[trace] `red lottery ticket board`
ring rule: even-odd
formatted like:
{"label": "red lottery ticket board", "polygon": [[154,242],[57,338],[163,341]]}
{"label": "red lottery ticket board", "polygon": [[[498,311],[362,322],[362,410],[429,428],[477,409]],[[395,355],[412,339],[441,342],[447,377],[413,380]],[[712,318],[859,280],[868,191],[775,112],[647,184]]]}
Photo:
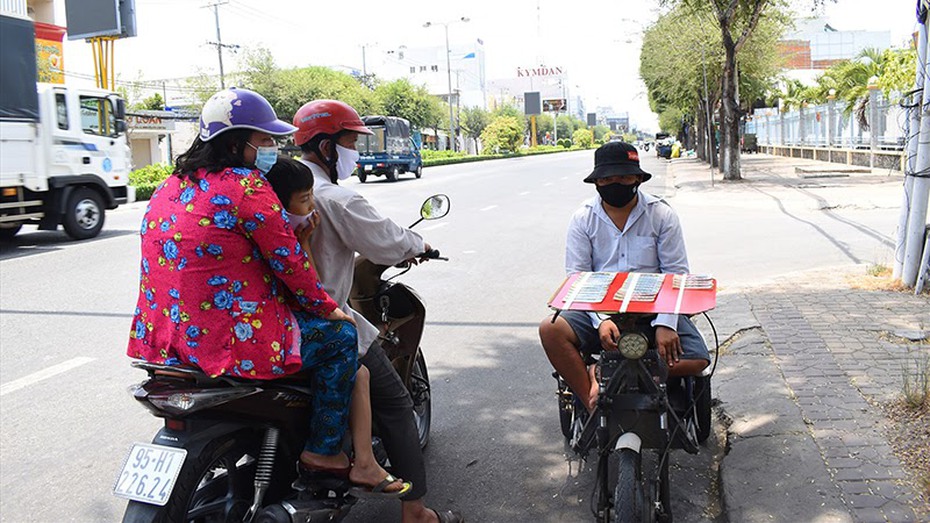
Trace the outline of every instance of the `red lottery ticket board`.
{"label": "red lottery ticket board", "polygon": [[622,313],[656,314],[661,313],[684,314],[695,314],[712,309],[716,306],[717,281],[708,276],[692,274],[679,275],[670,274],[596,272],[581,272],[570,275],[563,283],[549,302],[549,307],[558,310],[575,310],[613,314]]}

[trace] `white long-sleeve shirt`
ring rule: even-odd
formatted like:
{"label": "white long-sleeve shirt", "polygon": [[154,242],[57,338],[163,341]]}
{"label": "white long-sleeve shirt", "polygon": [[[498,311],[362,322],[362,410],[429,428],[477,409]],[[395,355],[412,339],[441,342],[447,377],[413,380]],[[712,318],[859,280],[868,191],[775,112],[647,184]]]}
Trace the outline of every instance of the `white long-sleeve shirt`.
{"label": "white long-sleeve shirt", "polygon": [[314,163],[300,160],[313,171],[315,202],[321,213],[321,220],[311,239],[310,250],[317,263],[317,270],[320,280],[328,294],[334,299],[341,309],[356,318],[359,344],[359,355],[363,356],[372,342],[377,339],[379,330],[358,313],[347,306],[353,280],[356,252],[377,264],[394,265],[424,252],[426,244],[420,235],[385,218],[360,195],[352,190],[332,183],[328,173]]}
{"label": "white long-sleeve shirt", "polygon": [[[618,229],[601,205],[602,200],[599,195],[587,201],[573,215],[568,229],[565,266],[567,274],[585,271],[666,273],[680,274],[689,272],[688,263],[684,240],[677,214],[665,201],[644,192],[639,192],[639,198],[622,231]],[[677,330],[677,314],[659,314],[653,324]],[[600,321],[592,313],[592,322],[596,327]]]}

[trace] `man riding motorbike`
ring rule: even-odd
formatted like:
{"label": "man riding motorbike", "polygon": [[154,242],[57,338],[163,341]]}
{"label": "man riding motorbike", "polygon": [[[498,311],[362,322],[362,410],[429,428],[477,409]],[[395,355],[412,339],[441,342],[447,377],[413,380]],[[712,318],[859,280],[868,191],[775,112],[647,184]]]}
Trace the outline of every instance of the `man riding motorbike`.
{"label": "man riding motorbike", "polygon": [[[566,245],[566,274],[587,271],[666,273],[682,274],[689,272],[684,240],[677,215],[664,200],[639,191],[639,185],[653,176],[641,169],[637,149],[630,144],[618,141],[605,144],[595,151],[595,168],[583,181],[595,184],[598,194],[575,212],[569,226]],[[595,314],[578,311],[563,311],[553,323],[551,316],[542,321],[539,328],[540,339],[551,364],[589,411],[593,411],[598,397],[598,382],[592,379],[586,367],[590,355],[603,350],[616,350],[620,332],[616,324],[610,319],[603,321]],[[669,375],[678,376],[698,375],[709,363],[709,353],[701,335],[687,316],[660,314],[651,320],[660,357],[668,365]]]}
{"label": "man riding motorbike", "polygon": [[337,183],[351,176],[359,156],[354,145],[359,134],[372,134],[351,106],[337,100],[317,100],[304,104],[295,114],[293,122],[298,129],[294,136],[295,144],[301,148],[301,161],[311,169],[315,177],[314,194],[321,213],[321,221],[311,240],[311,251],[317,263],[321,282],[335,301],[355,318],[358,326],[359,361],[369,369],[372,413],[375,424],[382,428],[381,437],[394,471],[414,484],[411,493],[401,498],[403,523],[422,522],[456,523],[465,521],[459,513],[429,509],[422,500],[426,490],[425,467],[412,411],[413,403],[406,388],[377,340],[378,330],[361,315],[348,306],[356,252],[378,264],[392,265],[411,259],[432,249],[420,236],[384,217],[359,194]]}

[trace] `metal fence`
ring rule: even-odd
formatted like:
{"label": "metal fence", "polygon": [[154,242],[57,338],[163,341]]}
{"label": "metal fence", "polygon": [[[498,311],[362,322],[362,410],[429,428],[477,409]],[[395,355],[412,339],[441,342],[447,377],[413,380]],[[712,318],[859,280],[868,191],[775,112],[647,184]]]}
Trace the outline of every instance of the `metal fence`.
{"label": "metal fence", "polygon": [[841,101],[830,101],[826,104],[812,105],[796,110],[781,112],[776,108],[758,108],[746,122],[745,133],[755,135],[757,145],[817,147],[848,149],[873,149],[887,151],[901,151],[905,147],[907,111],[900,106],[900,95],[894,94],[887,99],[878,92],[873,91],[868,109],[867,120],[870,124],[866,130],[861,126],[854,111],[846,112],[846,104]]}

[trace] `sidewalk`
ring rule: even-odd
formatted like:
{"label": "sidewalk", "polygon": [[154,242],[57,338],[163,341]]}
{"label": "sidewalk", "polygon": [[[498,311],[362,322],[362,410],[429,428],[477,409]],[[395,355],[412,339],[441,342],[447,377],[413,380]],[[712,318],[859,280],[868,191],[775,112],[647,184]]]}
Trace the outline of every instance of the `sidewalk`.
{"label": "sidewalk", "polygon": [[[727,522],[905,522],[930,520],[928,499],[919,500],[920,479],[905,469],[891,447],[901,444],[895,425],[882,410],[901,395],[903,366],[930,352],[930,339],[915,343],[904,338],[916,331],[930,332],[930,299],[923,294],[854,289],[848,278],[865,274],[863,265],[792,273],[748,289],[722,289],[713,315],[723,348],[713,385],[719,402],[718,414],[726,428],[726,453],[720,464],[720,488]],[[796,187],[812,181],[795,173],[795,166],[809,163],[815,173],[834,165],[821,162],[761,155],[743,156],[743,182],[715,182],[729,193],[751,192],[753,186]],[[682,159],[669,164],[668,177],[680,198],[712,190],[709,168],[698,161]],[[873,177],[889,175],[888,171],[849,173],[842,194],[850,201],[859,201],[853,196],[874,194]],[[930,442],[925,438],[915,444],[927,447]]]}

